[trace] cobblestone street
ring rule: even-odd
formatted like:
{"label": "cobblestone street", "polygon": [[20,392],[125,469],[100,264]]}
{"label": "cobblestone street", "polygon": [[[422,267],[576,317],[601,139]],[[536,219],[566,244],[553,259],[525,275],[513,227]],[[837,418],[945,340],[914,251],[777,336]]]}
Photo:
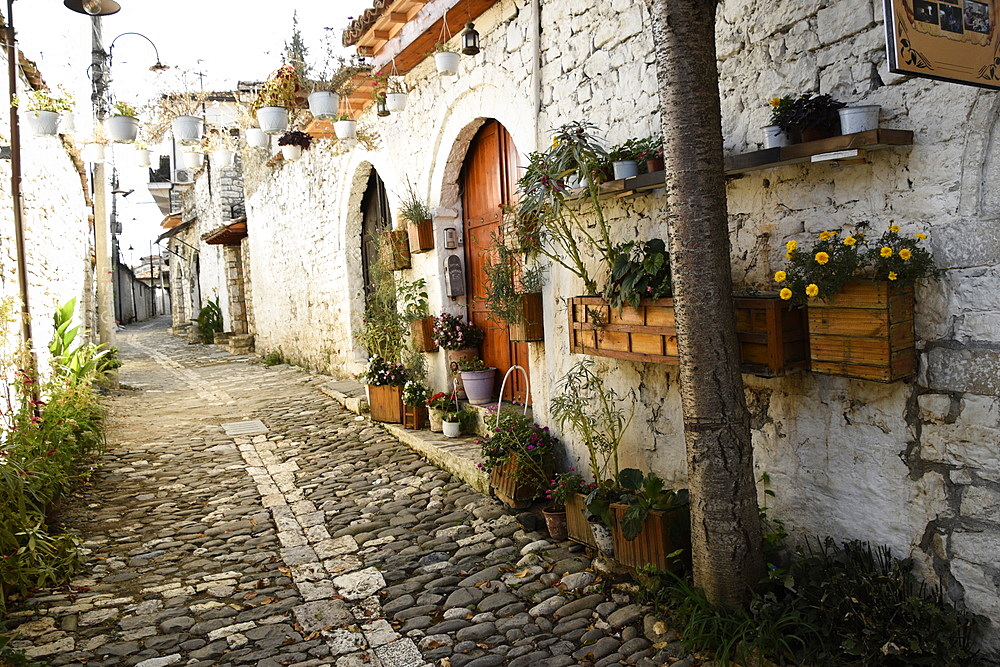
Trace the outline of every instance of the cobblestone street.
{"label": "cobblestone street", "polygon": [[543,528],[511,511],[424,460],[373,423],[349,412],[317,389],[327,379],[287,365],[267,368],[248,359],[168,336],[162,320],[121,333],[123,390],[110,397],[109,451],[88,488],[64,507],[64,520],[81,535],[89,552],[87,567],[68,588],[42,592],[14,609],[9,620],[19,645],[40,664],[138,665],[434,665],[469,666],[669,664],[680,656],[676,643],[653,649],[659,627],[644,610],[602,583],[582,551],[548,543]]}

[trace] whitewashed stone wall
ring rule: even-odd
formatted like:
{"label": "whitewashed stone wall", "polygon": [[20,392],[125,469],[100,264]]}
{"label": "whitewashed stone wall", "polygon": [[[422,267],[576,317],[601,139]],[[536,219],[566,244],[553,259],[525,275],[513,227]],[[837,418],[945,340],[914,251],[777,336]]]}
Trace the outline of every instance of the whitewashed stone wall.
{"label": "whitewashed stone wall", "polygon": [[[771,96],[809,92],[830,93],[846,102],[882,104],[884,126],[915,131],[915,146],[872,153],[870,164],[839,168],[829,165],[794,166],[751,174],[728,184],[734,283],[768,289],[787,239],[806,240],[824,229],[869,221],[878,229],[894,220],[905,233],[926,232],[940,265],[952,267],[942,280],[917,291],[917,331],[921,356],[919,380],[888,385],[801,373],[777,380],[746,377],[758,472],[769,472],[777,498],[770,506],[796,534],[865,539],[890,545],[897,556],[914,556],[925,578],[942,584],[952,600],[1000,621],[1000,519],[1000,300],[996,287],[1000,267],[1000,201],[995,186],[1000,155],[995,124],[1000,106],[995,92],[893,75],[886,71],[881,4],[868,0],[727,0],[720,8],[717,31],[726,152],[756,150]],[[530,5],[523,0],[504,0],[476,21],[485,48],[480,56],[464,59],[458,78],[438,78],[429,59],[406,76],[412,91],[407,111],[384,120],[365,116],[382,133],[382,148],[339,155],[321,142],[299,161],[263,169],[263,156],[248,156],[264,175],[248,185],[249,246],[259,350],[280,348],[292,360],[343,376],[361,370],[365,355],[352,340],[361,316],[360,198],[372,165],[386,182],[393,210],[408,177],[440,212],[435,227],[460,226],[459,170],[470,140],[485,118],[496,118],[510,131],[523,154],[548,145],[548,130],[570,120],[590,120],[612,143],[653,132],[660,126],[648,5],[627,0],[602,3],[543,2],[541,19],[541,115],[535,118],[531,81]],[[677,372],[669,367],[596,359],[597,369],[618,390],[635,389],[639,404],[621,463],[655,470],[675,484],[684,484],[684,454]],[[577,281],[555,266],[546,293],[546,343],[531,345],[535,413],[544,423],[557,379],[579,358],[568,353],[565,299],[582,291]],[[663,193],[608,203],[610,218],[625,238],[666,237]],[[464,312],[465,301],[444,298],[440,236],[437,250],[416,257],[409,278],[427,277],[433,310]],[[431,355],[435,387],[444,388],[444,355]],[[570,464],[583,462],[583,448],[568,436]],[[986,648],[1000,654],[1000,636],[993,627]]]}
{"label": "whitewashed stone wall", "polygon": [[[49,370],[48,344],[52,335],[51,318],[55,307],[75,297],[78,301],[77,322],[90,327],[94,322],[93,313],[86,308],[93,305],[94,271],[91,262],[94,244],[81,178],[59,137],[35,137],[27,123],[27,111],[20,114],[21,136],[23,212],[29,283],[29,301],[34,337],[34,348],[39,358],[39,368],[43,373]],[[20,304],[19,295],[11,189],[11,160],[0,160],[0,298],[13,297]],[[8,122],[0,122],[0,143],[10,145],[10,130]],[[7,77],[2,77],[0,84],[0,99],[8,99]],[[19,337],[19,321],[11,324],[15,340]],[[26,84],[22,80],[18,88],[23,96]],[[6,69],[6,57],[0,57],[1,66]]]}

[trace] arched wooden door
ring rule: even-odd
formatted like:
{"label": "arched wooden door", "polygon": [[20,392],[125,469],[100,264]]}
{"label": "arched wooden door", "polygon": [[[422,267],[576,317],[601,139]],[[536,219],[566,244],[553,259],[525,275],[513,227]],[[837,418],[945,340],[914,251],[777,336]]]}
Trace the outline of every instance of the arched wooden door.
{"label": "arched wooden door", "polygon": [[[464,222],[464,236],[469,316],[471,321],[486,332],[482,353],[485,363],[498,369],[494,391],[498,392],[503,375],[515,364],[529,371],[527,343],[511,343],[506,323],[491,320],[485,302],[486,285],[484,266],[493,246],[493,237],[500,232],[500,206],[512,202],[518,176],[519,159],[517,150],[510,135],[500,123],[491,119],[480,129],[471,145],[462,170],[461,181]],[[527,387],[521,374],[517,370],[508,381],[504,399],[525,401]]]}
{"label": "arched wooden door", "polygon": [[365,295],[367,304],[372,292],[372,282],[371,269],[377,258],[378,250],[375,238],[378,231],[388,229],[391,225],[391,217],[384,183],[376,171],[372,168],[361,205],[363,219],[361,240],[362,258],[362,266]]}

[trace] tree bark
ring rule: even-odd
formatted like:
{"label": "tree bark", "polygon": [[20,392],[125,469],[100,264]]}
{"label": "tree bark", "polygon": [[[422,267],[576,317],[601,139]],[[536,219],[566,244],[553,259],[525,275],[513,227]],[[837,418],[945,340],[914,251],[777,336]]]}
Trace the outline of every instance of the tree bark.
{"label": "tree bark", "polygon": [[692,550],[695,584],[703,589],[711,602],[729,606],[746,604],[750,588],[764,576],[760,523],[755,489],[749,421],[742,380],[733,301],[717,63],[715,45],[715,13],[719,0],[653,0],[654,36],[663,127],[670,252],[680,364],[680,379],[687,457],[688,482],[691,494]]}

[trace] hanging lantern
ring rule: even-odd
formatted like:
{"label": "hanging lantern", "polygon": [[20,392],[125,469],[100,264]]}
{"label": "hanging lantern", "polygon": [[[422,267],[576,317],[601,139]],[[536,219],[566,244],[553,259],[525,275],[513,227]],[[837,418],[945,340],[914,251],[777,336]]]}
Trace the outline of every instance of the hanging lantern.
{"label": "hanging lantern", "polygon": [[461,53],[465,55],[477,55],[480,51],[480,40],[478,31],[476,31],[473,22],[469,22],[465,24],[465,29],[461,34],[462,46]]}
{"label": "hanging lantern", "polygon": [[377,104],[377,115],[380,117],[386,117],[390,115],[390,112],[387,107],[386,97],[384,93],[379,94]]}

